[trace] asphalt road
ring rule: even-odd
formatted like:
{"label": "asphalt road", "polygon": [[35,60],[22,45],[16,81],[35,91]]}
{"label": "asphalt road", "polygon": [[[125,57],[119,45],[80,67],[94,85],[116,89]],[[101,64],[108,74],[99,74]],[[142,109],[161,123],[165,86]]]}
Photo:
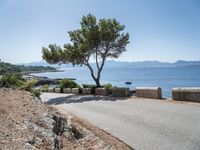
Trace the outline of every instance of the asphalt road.
{"label": "asphalt road", "polygon": [[85,119],[115,136],[122,140],[129,145],[134,148],[138,150],[200,150],[200,103],[185,103],[160,100],[143,99],[134,97],[129,99],[123,99],[107,97],[83,96],[77,96],[73,95],[63,94],[43,93],[41,97],[43,101],[48,103],[50,105],[56,105],[56,107],[60,109],[65,110],[77,116]]}

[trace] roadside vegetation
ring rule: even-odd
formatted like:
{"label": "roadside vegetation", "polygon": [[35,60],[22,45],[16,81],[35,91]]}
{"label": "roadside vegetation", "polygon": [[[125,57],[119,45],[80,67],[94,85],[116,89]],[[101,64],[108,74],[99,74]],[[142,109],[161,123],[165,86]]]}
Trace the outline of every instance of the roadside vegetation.
{"label": "roadside vegetation", "polygon": [[10,88],[24,90],[28,91],[32,93],[38,97],[40,96],[40,90],[36,89],[35,90],[34,84],[37,82],[34,80],[24,80],[22,77],[23,74],[39,72],[57,71],[55,70],[57,69],[52,67],[36,66],[32,66],[14,65],[9,63],[3,62],[0,61],[0,88],[4,87],[6,88]]}
{"label": "roadside vegetation", "polygon": [[59,87],[63,89],[64,88],[79,88],[80,87],[75,81],[67,79],[66,77],[65,79],[61,80],[59,86]]}
{"label": "roadside vegetation", "polygon": [[34,88],[35,80],[31,80],[29,81],[23,79],[23,77],[22,79],[20,75],[10,74],[5,75],[1,76],[0,81],[0,88],[10,88],[15,89],[24,90],[28,91],[32,93],[36,96],[38,97],[40,96],[40,92],[39,90]]}

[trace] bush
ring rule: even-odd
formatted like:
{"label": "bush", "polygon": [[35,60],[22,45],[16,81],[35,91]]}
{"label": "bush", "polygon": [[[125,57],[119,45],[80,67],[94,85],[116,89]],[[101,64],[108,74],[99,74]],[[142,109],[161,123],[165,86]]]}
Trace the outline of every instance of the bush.
{"label": "bush", "polygon": [[11,88],[16,88],[20,87],[23,83],[21,77],[19,76],[14,75],[10,74],[6,75],[3,75],[0,79],[0,87]]}
{"label": "bush", "polygon": [[31,93],[32,88],[33,90],[34,84],[37,82],[35,80],[32,80],[24,82],[22,86],[21,87],[22,90],[30,91]]}
{"label": "bush", "polygon": [[112,84],[108,83],[106,84],[104,84],[103,87],[108,90],[112,89]]}
{"label": "bush", "polygon": [[83,88],[96,88],[96,85],[90,84],[82,84]]}
{"label": "bush", "polygon": [[80,87],[75,81],[67,79],[63,79],[62,81],[61,79],[59,86],[61,89],[66,88],[76,88]]}
{"label": "bush", "polygon": [[103,87],[107,90],[109,95],[113,94],[112,93],[112,88],[113,88],[112,84],[108,83],[106,84],[104,84]]}
{"label": "bush", "polygon": [[40,96],[41,94],[39,89],[36,89],[32,90],[31,94],[32,93],[39,98],[40,98]]}

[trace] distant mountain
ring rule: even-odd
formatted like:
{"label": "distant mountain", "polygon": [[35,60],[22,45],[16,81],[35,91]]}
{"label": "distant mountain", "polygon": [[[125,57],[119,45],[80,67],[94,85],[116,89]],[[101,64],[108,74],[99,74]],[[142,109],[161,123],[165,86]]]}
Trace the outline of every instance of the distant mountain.
{"label": "distant mountain", "polygon": [[25,63],[19,64],[17,65],[31,66],[43,66],[47,67],[48,66],[56,68],[63,68],[68,67],[72,67],[72,64],[61,64],[63,65],[55,64],[49,64],[45,61],[41,60],[42,61],[37,61],[29,63]]}
{"label": "distant mountain", "polygon": [[171,64],[167,62],[151,61],[144,61],[132,62],[128,62],[112,61],[108,61],[107,63],[106,61],[106,66],[109,67],[125,66],[130,67],[138,67],[136,68],[143,67],[170,67],[171,65]]}
{"label": "distant mountain", "polygon": [[200,66],[200,61],[188,61],[178,60],[180,61],[177,61],[173,64],[177,67],[181,67],[190,66]]}
{"label": "distant mountain", "polygon": [[[105,67],[117,67],[121,66],[132,67],[140,68],[145,67],[182,67],[195,66],[199,66],[200,68],[200,61],[189,61],[179,60],[173,63],[166,62],[152,61],[146,61],[130,62],[123,62],[119,61],[109,60],[108,62],[107,60]],[[51,65],[47,63],[44,61],[37,61],[39,62],[34,62],[25,64],[21,64],[19,65],[32,66],[49,66],[57,68],[63,68],[72,67],[72,65],[70,64],[55,65]],[[94,65],[96,64],[91,64]]]}

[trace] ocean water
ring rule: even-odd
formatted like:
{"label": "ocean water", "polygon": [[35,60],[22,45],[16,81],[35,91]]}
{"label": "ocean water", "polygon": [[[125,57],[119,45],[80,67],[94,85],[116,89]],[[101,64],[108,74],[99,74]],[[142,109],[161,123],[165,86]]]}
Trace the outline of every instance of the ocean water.
{"label": "ocean water", "polygon": [[[166,68],[144,68],[118,67],[114,67],[112,68],[104,68],[101,78],[101,84],[110,83],[115,86],[128,87],[132,89],[136,87],[147,86],[158,86],[162,88],[163,96],[166,97],[171,97],[171,89],[174,87],[200,87],[200,67],[188,67]],[[76,78],[76,82],[80,84],[94,84],[94,82],[92,78],[88,69],[89,68],[63,68],[64,72],[52,72],[33,74],[34,75],[41,76],[45,76],[51,78]],[[129,81],[133,83],[130,85],[126,85],[125,82]]]}

